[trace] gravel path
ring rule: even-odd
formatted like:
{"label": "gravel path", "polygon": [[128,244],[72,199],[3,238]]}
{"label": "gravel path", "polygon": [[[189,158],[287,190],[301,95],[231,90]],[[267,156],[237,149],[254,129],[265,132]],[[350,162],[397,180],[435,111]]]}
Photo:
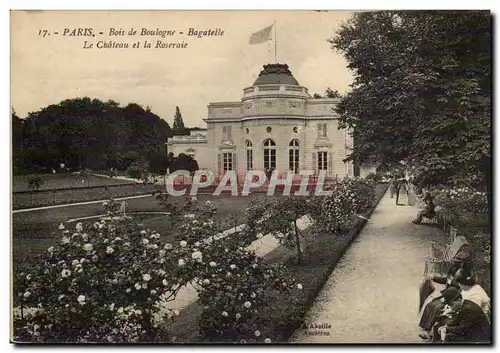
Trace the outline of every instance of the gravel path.
{"label": "gravel path", "polygon": [[[387,192],[377,207],[371,218],[356,240],[348,250],[326,283],[304,321],[310,328],[296,331],[290,341],[301,343],[423,343],[418,336],[418,290],[422,277],[426,257],[432,239],[436,239],[439,229],[424,225],[415,225],[411,223],[419,209],[413,206],[396,206],[394,201]],[[314,328],[308,325],[323,325],[324,329]]]}

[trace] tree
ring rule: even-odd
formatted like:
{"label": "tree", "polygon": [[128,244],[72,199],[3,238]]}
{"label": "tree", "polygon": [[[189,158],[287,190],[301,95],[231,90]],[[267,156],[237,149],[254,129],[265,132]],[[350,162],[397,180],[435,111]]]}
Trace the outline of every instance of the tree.
{"label": "tree", "polygon": [[348,127],[355,130],[356,145],[347,159],[390,164],[396,164],[403,160],[413,167],[416,174],[425,174],[428,178],[445,183],[453,183],[474,177],[482,178],[487,190],[491,190],[490,170],[491,160],[491,14],[485,11],[380,11],[358,13],[342,26],[336,35],[329,40],[333,49],[342,52],[355,76],[351,91],[343,97],[337,109],[340,119],[340,128]]}
{"label": "tree", "polygon": [[323,96],[317,93],[314,93],[313,97],[314,99],[331,98],[341,98],[341,96],[338,90],[330,89],[332,88],[328,87]]}
{"label": "tree", "polygon": [[182,135],[186,134],[187,131],[184,125],[183,118],[182,120],[182,115],[178,106],[176,106],[176,109],[174,117],[173,130],[173,134],[176,135]]}
{"label": "tree", "polygon": [[[37,168],[53,168],[56,160],[58,165],[63,161],[69,168],[78,169],[108,169],[112,167],[123,171],[135,160],[140,156],[145,157],[157,150],[164,147],[165,141],[173,134],[167,122],[152,112],[135,103],[130,103],[124,107],[113,101],[104,102],[98,99],[85,97],[65,100],[57,104],[50,105],[36,112],[29,113],[27,118],[22,123],[22,143],[23,148],[22,157],[22,168],[30,170]],[[135,154],[134,158],[128,158]]]}
{"label": "tree", "polygon": [[199,169],[198,163],[197,162],[192,156],[182,153],[180,153],[177,157],[173,158],[172,162],[170,164],[169,168],[169,172],[172,173],[179,170],[185,170],[189,171],[191,175],[194,175],[195,171]]}

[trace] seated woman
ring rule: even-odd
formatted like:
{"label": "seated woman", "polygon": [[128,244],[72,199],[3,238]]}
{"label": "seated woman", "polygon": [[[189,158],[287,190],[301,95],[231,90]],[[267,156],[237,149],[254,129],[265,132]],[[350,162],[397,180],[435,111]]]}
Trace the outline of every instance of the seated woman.
{"label": "seated woman", "polygon": [[491,340],[491,328],[489,318],[488,319],[490,299],[483,289],[475,282],[474,278],[469,271],[463,270],[458,270],[456,280],[461,289],[461,296],[462,298],[458,312],[451,320],[444,325],[438,328],[442,341],[446,342],[467,343],[489,343]]}
{"label": "seated woman", "polygon": [[482,309],[484,313],[489,320],[490,314],[490,298],[481,286],[477,284],[474,277],[468,269],[460,269],[456,274],[456,280],[461,290],[462,296],[464,300],[469,300],[475,303]]}
{"label": "seated woman", "polygon": [[435,206],[433,200],[433,199],[430,193],[427,193],[424,198],[423,200],[426,204],[426,205],[425,209],[419,212],[416,219],[411,222],[415,224],[420,224],[422,221],[423,217],[432,218],[436,215],[435,210]]}
{"label": "seated woman", "polygon": [[[426,279],[428,281],[432,281],[446,286],[444,290],[440,292],[442,295],[429,302],[425,307],[422,313],[419,325],[423,331],[419,336],[421,338],[425,340],[430,339],[429,333],[436,321],[436,317],[441,313],[446,304],[443,296],[446,289],[453,287],[457,289],[460,288],[455,279],[458,274],[462,271],[470,272],[470,269],[472,265],[470,261],[470,253],[465,253],[458,257],[458,256],[454,258],[459,261],[454,264],[449,270],[446,277],[442,276],[434,276]],[[424,298],[422,302],[426,299]]]}

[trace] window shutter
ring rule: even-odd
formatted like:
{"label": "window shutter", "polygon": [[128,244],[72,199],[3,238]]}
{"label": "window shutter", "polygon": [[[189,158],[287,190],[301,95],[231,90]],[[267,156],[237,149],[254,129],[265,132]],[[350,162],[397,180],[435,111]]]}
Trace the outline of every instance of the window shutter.
{"label": "window shutter", "polygon": [[222,155],[220,153],[217,155],[218,161],[218,174],[220,175],[223,170],[222,161]]}
{"label": "window shutter", "polygon": [[320,138],[321,136],[321,124],[318,123],[317,126],[317,138]]}
{"label": "window shutter", "polygon": [[232,156],[233,161],[232,159],[232,169],[236,171],[237,170],[236,157],[238,155],[234,154]]}
{"label": "window shutter", "polygon": [[332,175],[333,167],[333,153],[331,152],[327,152],[328,154],[328,160],[327,171],[328,175]]}
{"label": "window shutter", "polygon": [[228,126],[228,140],[231,140],[232,138],[232,126]]}
{"label": "window shutter", "polygon": [[317,169],[318,171],[317,164],[317,153],[315,152],[313,152],[312,157],[312,163],[313,171],[314,171],[316,175],[317,173]]}

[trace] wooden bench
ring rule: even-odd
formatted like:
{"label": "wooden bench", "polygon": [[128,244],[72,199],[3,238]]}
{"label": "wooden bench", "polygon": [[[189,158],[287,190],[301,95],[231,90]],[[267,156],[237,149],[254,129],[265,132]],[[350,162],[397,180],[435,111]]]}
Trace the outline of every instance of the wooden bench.
{"label": "wooden bench", "polygon": [[464,236],[459,236],[456,228],[450,226],[450,242],[444,248],[437,246],[433,241],[431,244],[430,251],[425,264],[424,277],[428,277],[431,267],[436,276],[446,276],[449,269],[457,260],[455,258],[459,252],[470,245]]}

